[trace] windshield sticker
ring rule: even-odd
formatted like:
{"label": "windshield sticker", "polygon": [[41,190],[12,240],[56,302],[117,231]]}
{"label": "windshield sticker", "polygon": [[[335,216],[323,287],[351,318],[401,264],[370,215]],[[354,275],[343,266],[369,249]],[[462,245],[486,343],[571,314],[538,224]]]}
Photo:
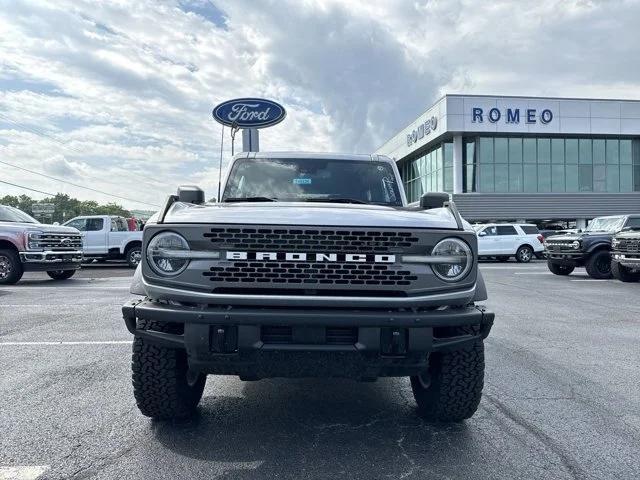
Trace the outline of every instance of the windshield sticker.
{"label": "windshield sticker", "polygon": [[294,178],[293,180],[293,184],[298,185],[310,185],[313,183],[312,182],[311,178]]}

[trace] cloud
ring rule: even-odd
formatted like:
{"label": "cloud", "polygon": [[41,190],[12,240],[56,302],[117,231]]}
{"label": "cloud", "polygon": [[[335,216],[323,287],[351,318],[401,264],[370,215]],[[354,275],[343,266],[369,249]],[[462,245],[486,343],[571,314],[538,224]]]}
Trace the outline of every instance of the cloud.
{"label": "cloud", "polygon": [[[100,2],[69,0],[42,2],[18,0],[0,4],[0,158],[27,168],[64,177],[113,194],[158,204],[180,184],[199,183],[210,192],[216,190],[221,128],[211,120],[211,107],[225,99],[242,96],[264,96],[284,104],[289,112],[284,122],[261,133],[261,149],[366,152],[374,150],[444,93],[469,93],[637,98],[640,85],[640,63],[634,61],[639,40],[640,3],[631,1],[543,0],[535,2],[453,0],[449,1],[293,0],[263,1],[151,0]],[[1,179],[47,191],[58,190],[83,198],[113,199],[3,166]],[[230,157],[230,138],[225,137],[224,162]],[[22,192],[2,186],[0,194]]]}

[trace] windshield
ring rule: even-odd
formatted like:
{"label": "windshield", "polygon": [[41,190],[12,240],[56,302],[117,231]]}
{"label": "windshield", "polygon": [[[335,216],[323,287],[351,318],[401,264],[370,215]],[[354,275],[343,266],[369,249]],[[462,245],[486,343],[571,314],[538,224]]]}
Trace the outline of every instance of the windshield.
{"label": "windshield", "polygon": [[402,201],[392,165],[384,162],[317,159],[244,159],[236,162],[233,167],[223,195],[223,202],[249,198],[265,200],[294,201],[339,201],[353,203],[365,203],[396,206],[402,206]]}
{"label": "windshield", "polygon": [[619,231],[624,223],[624,217],[604,217],[600,218],[596,218],[590,222],[588,226],[585,230],[587,232],[615,232]]}
{"label": "windshield", "polygon": [[15,208],[6,206],[0,206],[0,221],[5,222],[11,222],[34,223],[39,223],[38,221],[25,213]]}

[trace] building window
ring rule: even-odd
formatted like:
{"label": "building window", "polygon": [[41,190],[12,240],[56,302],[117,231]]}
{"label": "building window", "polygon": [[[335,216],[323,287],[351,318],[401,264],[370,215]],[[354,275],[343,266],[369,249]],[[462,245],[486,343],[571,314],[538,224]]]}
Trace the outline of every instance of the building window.
{"label": "building window", "polygon": [[640,140],[591,138],[499,137],[477,137],[465,139],[465,155],[463,163],[465,192],[527,193],[564,192],[623,192],[640,191]]}
{"label": "building window", "polygon": [[408,201],[413,202],[417,202],[422,194],[428,192],[452,192],[453,188],[453,145],[450,141],[437,146],[433,149],[419,156],[408,160],[402,163],[399,169],[403,182]]}
{"label": "building window", "polygon": [[476,159],[475,155],[476,149],[476,144],[474,139],[471,140],[467,139],[465,144],[463,162],[463,184],[464,192],[476,192]]}

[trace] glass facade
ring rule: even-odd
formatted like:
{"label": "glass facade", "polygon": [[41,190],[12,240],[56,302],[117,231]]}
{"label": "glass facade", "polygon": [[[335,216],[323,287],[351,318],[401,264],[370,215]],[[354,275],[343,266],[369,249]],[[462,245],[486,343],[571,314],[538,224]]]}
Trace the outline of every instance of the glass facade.
{"label": "glass facade", "polygon": [[532,137],[499,137],[480,136],[465,139],[463,151],[463,192],[501,193],[596,192],[612,193],[640,191],[640,144],[638,140],[609,138],[554,138]]}
{"label": "glass facade", "polygon": [[453,146],[452,142],[445,142],[426,152],[399,165],[400,171],[407,197],[410,202],[417,201],[423,193],[432,192],[453,192]]}

